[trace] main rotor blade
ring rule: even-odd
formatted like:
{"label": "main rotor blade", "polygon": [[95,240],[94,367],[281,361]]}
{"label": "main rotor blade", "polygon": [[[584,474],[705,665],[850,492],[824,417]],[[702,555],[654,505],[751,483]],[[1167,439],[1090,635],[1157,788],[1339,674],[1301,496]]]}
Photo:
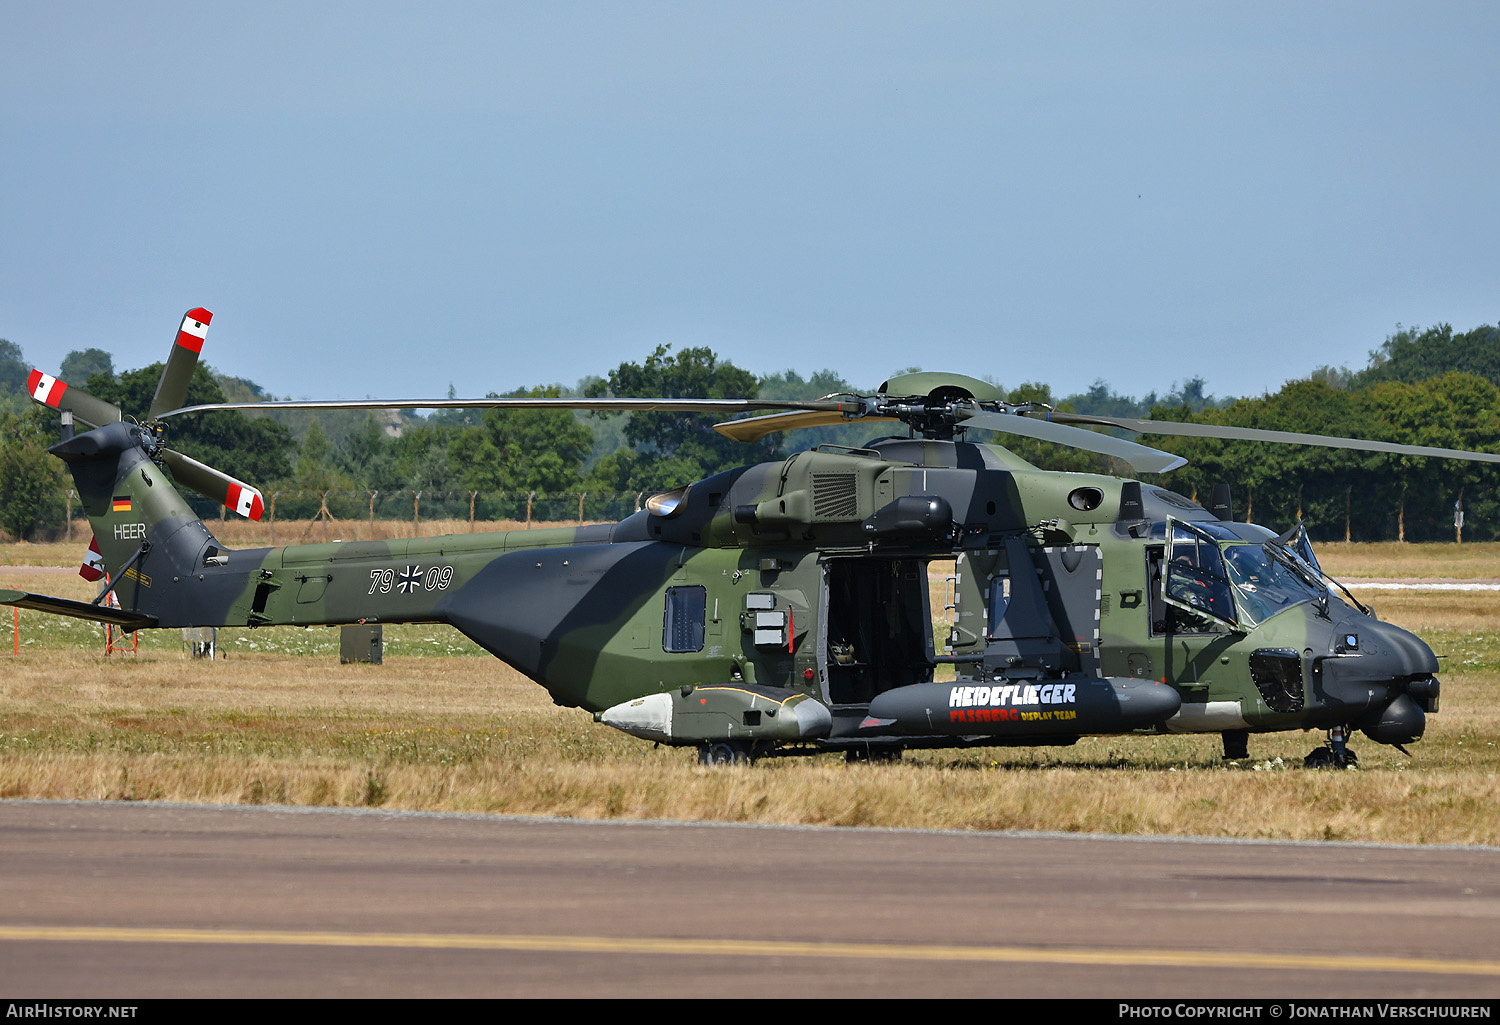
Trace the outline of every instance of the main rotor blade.
{"label": "main rotor blade", "polygon": [[177,482],[204,496],[219,502],[229,509],[250,519],[259,520],[264,512],[263,498],[258,490],[194,459],[173,450],[161,448],[158,455],[171,471]]}
{"label": "main rotor blade", "polygon": [[213,314],[202,307],[189,310],[183,318],[167,360],[148,414],[151,419],[166,411],[179,407],[185,399]]}
{"label": "main rotor blade", "polygon": [[722,422],[714,425],[715,431],[736,441],[747,442],[758,441],[772,433],[813,427],[843,425],[848,423],[873,421],[896,422],[893,417],[871,416],[851,418],[841,413],[832,411],[797,411]]}
{"label": "main rotor blade", "polygon": [[34,401],[58,410],[74,413],[76,417],[95,427],[103,426],[118,421],[122,418],[119,408],[38,370],[32,369],[28,378],[28,390]]}
{"label": "main rotor blade", "polygon": [[976,427],[1024,436],[1108,455],[1121,459],[1138,472],[1167,472],[1186,464],[1185,458],[1107,435],[1046,420],[1014,414],[982,412],[961,421],[959,427]]}
{"label": "main rotor blade", "polygon": [[1122,417],[1098,417],[1053,413],[1052,420],[1073,423],[1086,423],[1123,428],[1138,433],[1304,445],[1395,454],[1492,462],[1500,462],[1500,454],[1411,445],[1291,432],[1169,421],[1160,421]]}
{"label": "main rotor blade", "polygon": [[803,402],[775,400],[638,398],[527,397],[523,398],[438,399],[284,401],[204,404],[167,411],[158,415],[156,419],[211,410],[236,410],[437,409],[491,408],[533,410],[565,409],[607,412],[654,411],[694,412],[723,415],[762,410],[796,410],[846,412],[856,416],[865,406],[855,401],[822,400]]}

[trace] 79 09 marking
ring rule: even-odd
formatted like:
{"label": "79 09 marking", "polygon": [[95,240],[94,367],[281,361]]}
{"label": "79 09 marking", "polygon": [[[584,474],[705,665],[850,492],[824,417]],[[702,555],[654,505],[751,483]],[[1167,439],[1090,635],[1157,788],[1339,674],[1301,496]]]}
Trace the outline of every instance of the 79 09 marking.
{"label": "79 09 marking", "polygon": [[393,568],[380,568],[371,570],[371,586],[367,594],[388,594],[394,588],[406,595],[416,590],[438,591],[447,589],[452,582],[454,570],[451,565],[433,566],[426,569],[425,575],[420,565],[410,565],[399,573]]}

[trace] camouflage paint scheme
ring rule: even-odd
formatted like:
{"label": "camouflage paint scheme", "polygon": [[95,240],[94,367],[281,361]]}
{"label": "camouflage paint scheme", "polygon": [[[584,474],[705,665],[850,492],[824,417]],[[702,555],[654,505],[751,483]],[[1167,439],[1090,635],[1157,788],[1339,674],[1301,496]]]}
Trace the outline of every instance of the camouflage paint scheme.
{"label": "camouflage paint scheme", "polygon": [[[862,449],[817,450],[717,475],[663,497],[618,524],[228,551],[189,508],[141,445],[141,428],[117,421],[52,447],[71,469],[127,619],[140,626],[179,627],[428,622],[448,623],[570,705],[647,739],[706,746],[721,737],[763,752],[791,740],[800,748],[1071,743],[1080,733],[1211,732],[1230,734],[1349,725],[1387,744],[1414,741],[1437,704],[1436,660],[1422,641],[1333,597],[1295,604],[1259,623],[1211,621],[1167,594],[1164,547],[1175,523],[1240,530],[1180,495],[1110,476],[1040,471],[1000,446],[949,440],[884,439]],[[931,561],[952,567],[948,655],[935,653],[926,581]],[[99,607],[6,591],[0,601],[66,614],[108,618]],[[955,684],[932,684],[935,663],[956,663]]]}

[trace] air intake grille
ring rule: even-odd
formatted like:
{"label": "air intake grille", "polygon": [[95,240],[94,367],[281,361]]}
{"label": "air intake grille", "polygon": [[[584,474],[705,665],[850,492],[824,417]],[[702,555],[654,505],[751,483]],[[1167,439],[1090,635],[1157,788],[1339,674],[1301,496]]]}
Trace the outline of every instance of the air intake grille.
{"label": "air intake grille", "polygon": [[818,522],[845,521],[857,518],[858,511],[857,476],[852,473],[814,473],[812,477],[813,503],[813,521]]}

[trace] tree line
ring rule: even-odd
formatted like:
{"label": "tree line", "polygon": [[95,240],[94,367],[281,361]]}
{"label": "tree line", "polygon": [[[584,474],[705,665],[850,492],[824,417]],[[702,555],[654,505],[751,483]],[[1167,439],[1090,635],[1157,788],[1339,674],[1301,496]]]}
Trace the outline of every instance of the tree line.
{"label": "tree line", "polygon": [[[675,413],[631,414],[471,409],[433,413],[289,411],[266,415],[217,410],[172,424],[171,446],[279,497],[278,519],[309,519],[323,508],[340,519],[362,517],[378,496],[405,505],[401,496],[427,495],[433,515],[524,520],[536,495],[616,495],[623,516],[633,496],[669,489],[729,468],[828,443],[859,446],[881,432],[878,425],[828,427],[775,436],[745,446],[712,431],[713,417]],[[1139,399],[1115,393],[1103,379],[1083,393],[1056,398],[1044,382],[1002,388],[1010,402],[1036,402],[1083,413],[1172,419],[1500,452],[1500,328],[1484,326],[1462,334],[1442,325],[1424,330],[1398,328],[1359,370],[1323,366],[1263,397],[1215,398],[1197,377]],[[1282,529],[1301,519],[1318,540],[1435,540],[1456,537],[1454,503],[1461,503],[1468,540],[1500,537],[1497,470],[1485,464],[1309,448],[1153,436],[1141,441],[1188,457],[1189,464],[1159,482],[1190,497],[1227,482],[1236,493],[1236,516]],[[850,383],[831,370],[756,377],[704,347],[676,350],[662,345],[639,362],[623,362],[603,376],[515,390],[506,396],[649,396],[807,400],[838,392],[872,393],[874,382]],[[56,415],[26,400],[28,366],[19,347],[0,338],[0,529],[21,539],[62,522],[67,484],[60,462],[44,452],[56,439]],[[67,354],[58,375],[131,413],[148,409],[162,365],[117,372],[108,353],[91,348]],[[1044,468],[1129,473],[1103,456],[1027,440],[999,440]],[[217,373],[200,363],[188,389],[189,404],[274,398],[253,382]],[[194,499],[203,515],[215,514],[210,503]]]}

